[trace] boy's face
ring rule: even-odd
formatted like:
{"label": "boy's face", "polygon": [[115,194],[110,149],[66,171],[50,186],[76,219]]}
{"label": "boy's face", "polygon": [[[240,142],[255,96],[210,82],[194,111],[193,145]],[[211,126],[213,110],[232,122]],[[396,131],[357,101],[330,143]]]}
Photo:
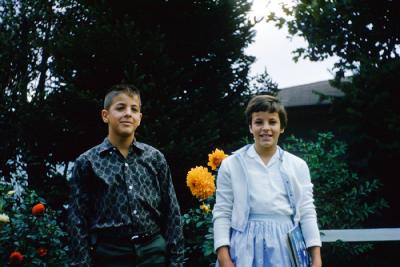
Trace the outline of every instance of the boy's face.
{"label": "boy's face", "polygon": [[136,95],[130,96],[124,93],[120,93],[113,98],[111,106],[107,109],[102,109],[102,118],[104,122],[108,124],[109,134],[110,136],[123,137],[129,137],[134,136],[135,131],[140,124],[142,116],[142,114],[140,111],[140,98]]}
{"label": "boy's face", "polygon": [[250,131],[254,137],[256,147],[260,149],[267,149],[276,148],[280,134],[284,132],[284,129],[281,129],[281,125],[279,115],[277,112],[270,112],[263,111],[257,112],[252,113],[251,125],[249,125]]}

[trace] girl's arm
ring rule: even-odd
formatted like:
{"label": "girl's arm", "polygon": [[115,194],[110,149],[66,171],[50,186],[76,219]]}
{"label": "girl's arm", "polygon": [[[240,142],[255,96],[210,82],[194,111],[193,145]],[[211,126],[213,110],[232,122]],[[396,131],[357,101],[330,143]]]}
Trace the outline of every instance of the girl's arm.
{"label": "girl's arm", "polygon": [[322,261],[321,257],[320,248],[319,246],[312,246],[314,247],[310,247],[309,249],[312,259],[312,267],[321,267],[322,265]]}

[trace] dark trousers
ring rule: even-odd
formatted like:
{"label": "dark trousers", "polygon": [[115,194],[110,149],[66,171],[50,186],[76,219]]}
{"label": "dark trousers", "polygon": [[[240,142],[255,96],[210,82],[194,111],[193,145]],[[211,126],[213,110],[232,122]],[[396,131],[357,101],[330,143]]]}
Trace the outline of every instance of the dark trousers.
{"label": "dark trousers", "polygon": [[141,243],[133,243],[129,241],[125,242],[113,242],[109,240],[105,241],[103,240],[99,240],[94,247],[93,263],[93,267],[163,267],[167,266],[166,259],[166,243],[161,234],[158,234],[145,242]]}

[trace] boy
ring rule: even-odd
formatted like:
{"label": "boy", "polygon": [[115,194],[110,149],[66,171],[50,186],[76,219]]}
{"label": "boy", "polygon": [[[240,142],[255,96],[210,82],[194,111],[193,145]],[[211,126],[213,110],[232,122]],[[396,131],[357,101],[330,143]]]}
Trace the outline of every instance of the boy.
{"label": "boy", "polygon": [[120,84],[112,87],[109,93],[105,96],[104,105],[101,115],[104,123],[108,124],[108,135],[103,142],[87,151],[78,157],[75,163],[71,180],[71,191],[68,215],[68,221],[71,249],[71,266],[100,266],[104,267],[119,266],[183,266],[183,240],[182,227],[179,208],[174,190],[168,165],[162,153],[150,146],[136,141],[135,132],[141,121],[142,116],[140,94],[137,88],[128,84]]}

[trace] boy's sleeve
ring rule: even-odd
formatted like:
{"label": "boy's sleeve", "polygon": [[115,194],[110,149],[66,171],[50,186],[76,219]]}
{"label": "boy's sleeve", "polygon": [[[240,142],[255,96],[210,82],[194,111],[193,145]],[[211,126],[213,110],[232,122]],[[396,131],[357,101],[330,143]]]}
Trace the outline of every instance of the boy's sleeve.
{"label": "boy's sleeve", "polygon": [[87,215],[89,199],[87,189],[84,181],[86,180],[88,173],[88,162],[78,158],[74,165],[70,182],[70,193],[68,211],[68,219],[67,230],[69,235],[70,259],[70,266],[91,266],[90,247],[88,233]]}
{"label": "boy's sleeve", "polygon": [[163,161],[161,173],[162,177],[161,178],[162,183],[161,187],[162,197],[164,208],[165,216],[167,221],[165,227],[161,227],[164,229],[164,237],[166,238],[168,254],[169,254],[169,267],[179,267],[183,266],[184,262],[184,242],[182,224],[180,210],[176,195],[172,181],[170,170],[167,163],[164,157]]}

